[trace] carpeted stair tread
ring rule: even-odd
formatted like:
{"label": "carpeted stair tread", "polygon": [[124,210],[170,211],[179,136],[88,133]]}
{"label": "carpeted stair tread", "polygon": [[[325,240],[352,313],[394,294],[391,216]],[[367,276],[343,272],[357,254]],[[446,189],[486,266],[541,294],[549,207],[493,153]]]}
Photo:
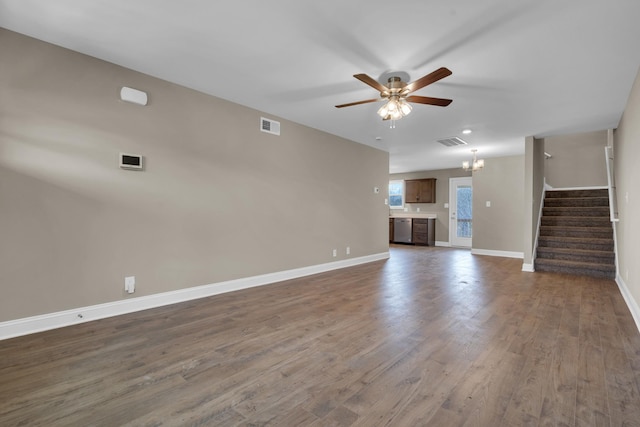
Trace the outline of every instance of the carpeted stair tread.
{"label": "carpeted stair tread", "polygon": [[605,264],[586,262],[573,261],[552,259],[546,259],[536,259],[536,264],[554,265],[561,266],[567,266],[575,268],[583,268],[588,269],[592,268],[597,269],[608,270],[612,269],[615,270],[615,265]]}
{"label": "carpeted stair tread", "polygon": [[595,207],[591,206],[579,206],[569,207],[565,206],[547,207],[543,207],[543,217],[562,217],[566,216],[579,217],[603,217],[610,218],[609,206],[599,206]]}
{"label": "carpeted stair tread", "polygon": [[538,240],[538,248],[547,247],[556,247],[574,249],[584,249],[613,251],[613,238],[593,238],[587,239],[575,237],[551,236],[540,236]]}
{"label": "carpeted stair tread", "polygon": [[610,221],[609,216],[600,217],[590,216],[543,216],[540,223],[544,226],[560,226],[583,227],[588,227],[592,228],[595,227],[608,228],[610,225]]}
{"label": "carpeted stair tread", "polygon": [[611,227],[574,227],[568,226],[564,227],[548,226],[540,226],[540,236],[559,236],[585,238],[612,238],[613,234],[613,231]]}
{"label": "carpeted stair tread", "polygon": [[598,206],[600,207],[609,205],[609,201],[608,197],[589,197],[585,198],[545,198],[545,207],[581,207]]}
{"label": "carpeted stair tread", "polygon": [[599,255],[603,254],[608,256],[611,255],[613,259],[613,257],[610,251],[604,251],[588,249],[583,249],[561,248],[547,248],[543,247],[542,250],[560,253],[572,253],[584,255]]}
{"label": "carpeted stair tread", "polygon": [[608,198],[608,189],[579,189],[577,190],[549,190],[545,192],[545,198],[585,198],[600,197],[604,197]]}
{"label": "carpeted stair tread", "polygon": [[574,248],[570,248],[538,247],[537,255],[537,259],[551,259],[571,261],[577,261],[593,263],[609,264],[614,265],[615,261],[615,254],[609,250],[578,249]]}

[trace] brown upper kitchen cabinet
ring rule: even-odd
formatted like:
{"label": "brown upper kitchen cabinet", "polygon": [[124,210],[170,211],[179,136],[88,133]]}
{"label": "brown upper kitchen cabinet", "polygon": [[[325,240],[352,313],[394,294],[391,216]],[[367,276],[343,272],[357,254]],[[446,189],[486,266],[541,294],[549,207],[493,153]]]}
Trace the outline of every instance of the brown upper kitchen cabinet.
{"label": "brown upper kitchen cabinet", "polygon": [[405,203],[436,203],[436,178],[429,178],[427,179],[423,179],[405,180]]}

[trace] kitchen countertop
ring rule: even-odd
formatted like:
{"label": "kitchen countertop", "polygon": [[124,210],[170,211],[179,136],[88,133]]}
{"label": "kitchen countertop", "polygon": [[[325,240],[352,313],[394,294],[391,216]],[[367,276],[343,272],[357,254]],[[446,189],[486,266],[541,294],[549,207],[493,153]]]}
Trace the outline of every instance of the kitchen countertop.
{"label": "kitchen countertop", "polygon": [[433,213],[426,213],[406,212],[400,212],[396,213],[391,213],[389,217],[392,218],[409,218],[430,219],[435,219],[437,218],[437,214]]}

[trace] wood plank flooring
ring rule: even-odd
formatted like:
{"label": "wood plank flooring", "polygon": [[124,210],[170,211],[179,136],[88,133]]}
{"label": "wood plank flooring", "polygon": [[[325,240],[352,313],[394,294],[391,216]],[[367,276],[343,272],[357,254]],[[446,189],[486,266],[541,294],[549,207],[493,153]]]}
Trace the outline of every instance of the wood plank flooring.
{"label": "wood plank flooring", "polygon": [[640,426],[640,335],[614,281],[552,273],[522,273],[520,260],[472,255],[464,250],[393,245],[390,259],[347,269],[22,337],[0,342],[0,426],[265,426]]}

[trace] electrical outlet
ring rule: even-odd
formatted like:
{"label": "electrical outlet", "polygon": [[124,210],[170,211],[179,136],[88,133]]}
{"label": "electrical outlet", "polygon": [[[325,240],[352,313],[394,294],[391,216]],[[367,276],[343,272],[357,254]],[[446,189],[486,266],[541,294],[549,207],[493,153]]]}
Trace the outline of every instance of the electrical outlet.
{"label": "electrical outlet", "polygon": [[490,201],[486,201],[486,207],[491,207],[491,202]]}
{"label": "electrical outlet", "polygon": [[346,255],[349,255],[350,253],[350,248],[348,245],[346,248]]}
{"label": "electrical outlet", "polygon": [[417,211],[418,212],[420,212],[420,208],[418,206]]}
{"label": "electrical outlet", "polygon": [[333,249],[332,254],[333,257],[337,257],[337,249]]}
{"label": "electrical outlet", "polygon": [[135,291],[135,276],[128,276],[126,277],[125,278],[125,291],[128,293],[134,293]]}

